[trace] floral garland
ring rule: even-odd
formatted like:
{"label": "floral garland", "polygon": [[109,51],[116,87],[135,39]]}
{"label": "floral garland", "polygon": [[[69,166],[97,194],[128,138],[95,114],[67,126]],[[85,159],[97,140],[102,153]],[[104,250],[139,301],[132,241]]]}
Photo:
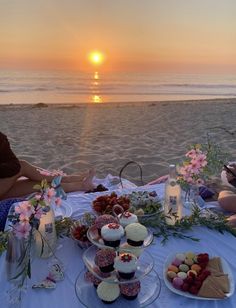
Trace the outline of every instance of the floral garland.
{"label": "floral garland", "polygon": [[[227,216],[220,213],[215,213],[209,210],[201,211],[198,206],[194,206],[190,216],[186,216],[176,221],[175,225],[170,225],[166,223],[166,220],[169,216],[165,214],[162,210],[158,211],[155,216],[147,219],[143,222],[147,227],[151,227],[153,231],[154,236],[162,238],[161,243],[165,244],[170,237],[174,237],[182,239],[189,239],[195,241],[199,241],[199,239],[185,234],[186,231],[190,231],[197,226],[206,227],[212,230],[217,231],[221,233],[228,232],[236,237],[236,228],[231,227],[228,223]],[[176,215],[172,213],[168,213],[174,216]]]}

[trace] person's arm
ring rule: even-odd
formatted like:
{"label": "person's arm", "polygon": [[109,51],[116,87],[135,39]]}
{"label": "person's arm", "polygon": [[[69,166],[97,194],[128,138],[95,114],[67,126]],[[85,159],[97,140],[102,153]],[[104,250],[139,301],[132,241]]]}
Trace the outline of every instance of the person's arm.
{"label": "person's arm", "polygon": [[236,194],[230,191],[221,191],[219,194],[218,199],[219,205],[225,210],[231,212],[236,213]]}

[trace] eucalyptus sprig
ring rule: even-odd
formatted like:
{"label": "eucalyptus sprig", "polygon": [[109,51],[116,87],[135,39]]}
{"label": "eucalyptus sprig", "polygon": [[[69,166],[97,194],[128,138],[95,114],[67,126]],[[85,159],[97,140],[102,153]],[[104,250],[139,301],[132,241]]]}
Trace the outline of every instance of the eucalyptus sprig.
{"label": "eucalyptus sprig", "polygon": [[8,231],[4,232],[1,231],[0,234],[0,257],[2,253],[7,249],[8,239],[9,233]]}
{"label": "eucalyptus sprig", "polygon": [[197,226],[202,226],[217,231],[221,233],[228,232],[236,237],[236,229],[232,227],[228,224],[227,218],[228,217],[220,213],[214,213],[210,210],[206,210],[203,212],[196,206],[192,208],[192,212],[190,216],[186,216],[176,221],[175,225],[170,225],[165,221],[171,216],[177,218],[176,215],[170,212],[166,216],[164,212],[160,210],[154,217],[145,219],[142,223],[147,226],[152,228],[154,236],[162,238],[161,244],[165,244],[170,237],[174,237],[182,239],[189,239],[194,241],[198,241],[201,239],[185,234],[185,232],[190,231]]}

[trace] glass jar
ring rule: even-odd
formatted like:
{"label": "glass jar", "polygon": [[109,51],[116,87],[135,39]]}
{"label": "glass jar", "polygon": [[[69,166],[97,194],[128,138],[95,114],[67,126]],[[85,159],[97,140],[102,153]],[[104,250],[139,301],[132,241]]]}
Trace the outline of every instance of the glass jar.
{"label": "glass jar", "polygon": [[27,251],[27,241],[23,238],[24,239],[19,239],[15,236],[14,232],[10,231],[9,235],[6,256],[5,262],[6,260],[6,271],[7,279],[10,281],[19,281],[22,279],[22,275],[24,271],[26,262],[28,261],[25,259],[30,257]]}

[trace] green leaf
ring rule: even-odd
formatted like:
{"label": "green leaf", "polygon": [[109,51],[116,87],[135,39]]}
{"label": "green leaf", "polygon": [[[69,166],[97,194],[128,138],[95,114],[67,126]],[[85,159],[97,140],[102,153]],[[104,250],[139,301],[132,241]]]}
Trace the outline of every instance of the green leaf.
{"label": "green leaf", "polygon": [[40,191],[41,189],[41,185],[37,184],[33,186],[33,189]]}

